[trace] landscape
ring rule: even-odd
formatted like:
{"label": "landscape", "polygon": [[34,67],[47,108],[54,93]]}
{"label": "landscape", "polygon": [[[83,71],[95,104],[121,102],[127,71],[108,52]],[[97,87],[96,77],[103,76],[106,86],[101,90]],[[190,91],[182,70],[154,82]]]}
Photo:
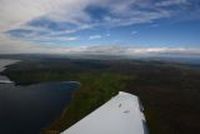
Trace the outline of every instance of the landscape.
{"label": "landscape", "polygon": [[[40,56],[34,55],[22,56],[24,55],[14,56],[14,57],[21,61],[6,68],[2,74],[7,76],[10,80],[14,81],[17,85],[21,85],[25,86],[52,81],[79,81],[81,84],[80,88],[73,93],[73,98],[69,104],[58,117],[45,128],[43,128],[43,133],[58,132],[63,131],[107,101],[119,91],[125,91],[139,96],[145,108],[145,115],[147,120],[150,133],[157,134],[175,134],[180,133],[185,134],[199,132],[199,118],[200,106],[196,104],[200,103],[200,67],[199,60],[193,63],[183,62],[169,62],[167,59],[162,61],[155,58],[139,60],[137,59],[120,59],[104,58],[94,59],[74,58],[62,56],[56,56],[54,57],[46,55]],[[11,58],[12,56],[2,56],[7,57]]]}

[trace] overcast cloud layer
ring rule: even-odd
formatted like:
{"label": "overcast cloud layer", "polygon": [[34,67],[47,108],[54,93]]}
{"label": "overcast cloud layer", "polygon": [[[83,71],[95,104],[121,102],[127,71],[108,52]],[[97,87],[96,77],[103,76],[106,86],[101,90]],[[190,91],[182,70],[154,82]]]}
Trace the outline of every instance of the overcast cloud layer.
{"label": "overcast cloud layer", "polygon": [[[163,21],[180,17],[177,21],[199,20],[199,14],[200,12],[198,0],[163,0],[159,1],[153,0],[0,0],[0,53],[59,53],[81,53],[104,54],[124,54],[129,55],[138,54],[161,53],[172,53],[195,54],[200,54],[197,44],[188,49],[184,46],[176,46],[172,47],[167,45],[153,46],[143,46],[143,44],[135,46],[134,41],[130,41],[128,46],[123,47],[125,41],[127,41],[126,37],[121,36],[121,38],[125,40],[120,42],[114,35],[119,35],[124,32],[120,28],[127,32],[128,30],[136,25],[143,25],[148,24],[153,27],[159,26],[159,21]],[[136,36],[139,32],[134,30],[130,31],[130,36]]]}

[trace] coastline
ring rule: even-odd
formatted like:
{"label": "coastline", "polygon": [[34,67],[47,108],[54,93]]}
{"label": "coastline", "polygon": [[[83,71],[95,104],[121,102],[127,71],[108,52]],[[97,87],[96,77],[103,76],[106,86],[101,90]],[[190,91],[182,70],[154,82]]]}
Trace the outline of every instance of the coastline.
{"label": "coastline", "polygon": [[0,84],[11,84],[15,82],[13,81],[12,81],[7,77],[3,75],[1,75],[1,73],[5,70],[7,66],[14,64],[18,62],[20,62],[20,60],[8,59],[0,59],[0,80]]}

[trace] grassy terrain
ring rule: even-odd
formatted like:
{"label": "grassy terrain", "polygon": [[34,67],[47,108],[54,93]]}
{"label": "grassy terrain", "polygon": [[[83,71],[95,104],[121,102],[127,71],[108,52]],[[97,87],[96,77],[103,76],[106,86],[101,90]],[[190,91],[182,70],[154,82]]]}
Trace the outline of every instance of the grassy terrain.
{"label": "grassy terrain", "polygon": [[80,74],[80,77],[77,79],[82,83],[81,89],[77,92],[75,94],[71,104],[69,105],[67,109],[59,119],[51,126],[47,129],[54,130],[63,130],[75,123],[77,121],[81,119],[88,114],[94,110],[107,101],[113,96],[117,94],[120,89],[124,89],[126,87],[125,86],[122,81],[127,79],[127,77],[120,75],[112,74],[108,73],[104,73],[100,74],[96,73],[94,74]]}
{"label": "grassy terrain", "polygon": [[200,102],[200,70],[195,65],[195,70],[189,66],[181,64],[168,63],[151,61],[121,60],[91,60],[65,59],[59,58],[61,59],[49,59],[31,60],[11,65],[3,73],[18,84],[24,85],[48,81],[73,80],[81,82],[81,88],[74,94],[73,99],[68,107],[64,110],[62,115],[57,120],[44,130],[44,132],[49,133],[53,132],[53,133],[61,131],[67,128],[104,103],[120,90],[123,90],[138,95],[141,99],[145,108],[145,114],[151,134],[187,134],[200,132],[200,126],[199,122],[200,118],[200,106],[198,105]]}

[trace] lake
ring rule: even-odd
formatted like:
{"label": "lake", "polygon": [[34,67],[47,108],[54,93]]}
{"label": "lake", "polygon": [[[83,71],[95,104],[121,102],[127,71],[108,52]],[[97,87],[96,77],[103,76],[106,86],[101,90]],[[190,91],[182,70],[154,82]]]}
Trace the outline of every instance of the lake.
{"label": "lake", "polygon": [[44,128],[53,122],[55,118],[59,116],[67,105],[68,105],[71,99],[72,95],[75,90],[79,88],[79,82],[68,82],[64,81],[62,82],[54,82],[48,83],[38,84],[27,86],[15,86],[13,82],[13,84],[0,84],[0,133],[5,134],[38,134]]}

